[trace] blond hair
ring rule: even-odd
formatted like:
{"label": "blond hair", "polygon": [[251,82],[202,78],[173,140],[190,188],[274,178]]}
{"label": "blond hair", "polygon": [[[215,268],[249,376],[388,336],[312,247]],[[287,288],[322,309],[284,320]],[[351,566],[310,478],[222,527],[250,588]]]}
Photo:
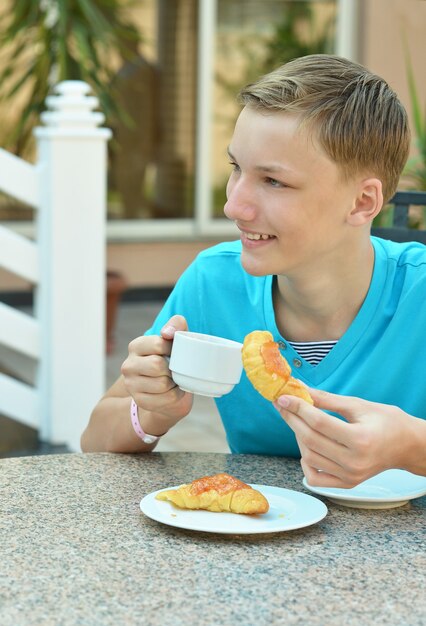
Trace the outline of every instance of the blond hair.
{"label": "blond hair", "polygon": [[289,62],[242,89],[239,95],[240,103],[262,109],[290,112],[300,116],[302,123],[309,123],[328,156],[341,167],[347,177],[360,173],[376,176],[382,181],[384,200],[388,201],[394,194],[409,153],[410,137],[407,114],[397,96],[384,79],[372,73],[363,66],[338,56],[317,54],[302,57]]}

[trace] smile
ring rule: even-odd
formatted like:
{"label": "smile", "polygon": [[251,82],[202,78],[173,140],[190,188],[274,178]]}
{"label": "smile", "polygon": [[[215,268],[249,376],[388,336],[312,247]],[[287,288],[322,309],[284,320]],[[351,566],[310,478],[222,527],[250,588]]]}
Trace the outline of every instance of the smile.
{"label": "smile", "polygon": [[259,233],[247,233],[243,232],[243,237],[247,237],[245,238],[250,239],[253,241],[259,241],[259,239],[263,239],[264,241],[267,239],[274,239],[276,238],[272,235],[266,235]]}

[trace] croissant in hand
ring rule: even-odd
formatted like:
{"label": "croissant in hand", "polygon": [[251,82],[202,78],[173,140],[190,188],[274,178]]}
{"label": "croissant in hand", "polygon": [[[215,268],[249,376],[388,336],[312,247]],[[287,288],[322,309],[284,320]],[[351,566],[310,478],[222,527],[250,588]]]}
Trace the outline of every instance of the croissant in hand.
{"label": "croissant in hand", "polygon": [[278,344],[274,341],[271,333],[267,331],[253,331],[245,337],[242,350],[242,362],[248,378],[257,391],[267,399],[274,402],[279,396],[286,394],[300,397],[313,405],[312,398],[304,385],[298,380],[291,376],[291,369],[287,361],[279,352]]}
{"label": "croissant in hand", "polygon": [[250,515],[266,513],[269,509],[269,504],[266,498],[258,491],[236,478],[225,473],[220,473],[213,476],[209,476],[198,479],[189,484],[182,485],[176,489],[159,492],[156,496],[157,500],[168,501],[183,509],[201,509],[216,512],[227,512]]}

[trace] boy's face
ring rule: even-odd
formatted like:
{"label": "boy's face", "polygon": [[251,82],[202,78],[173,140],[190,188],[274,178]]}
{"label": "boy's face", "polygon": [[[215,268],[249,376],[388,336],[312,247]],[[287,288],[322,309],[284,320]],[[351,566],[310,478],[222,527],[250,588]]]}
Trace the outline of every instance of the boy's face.
{"label": "boy's face", "polygon": [[227,185],[227,202],[224,209],[226,216],[235,222],[240,230],[243,247],[242,264],[247,272],[254,275],[279,274],[290,275],[325,267],[327,263],[335,263],[340,254],[344,254],[351,228],[345,219],[354,205],[357,188],[356,181],[345,181],[338,167],[321,148],[309,128],[298,128],[298,118],[283,112],[262,112],[246,106],[238,118],[229,150],[233,170]]}

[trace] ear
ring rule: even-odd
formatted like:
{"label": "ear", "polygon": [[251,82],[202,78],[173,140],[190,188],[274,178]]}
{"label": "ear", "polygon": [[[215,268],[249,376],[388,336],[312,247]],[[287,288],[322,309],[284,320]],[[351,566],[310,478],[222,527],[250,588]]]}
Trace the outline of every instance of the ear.
{"label": "ear", "polygon": [[365,224],[370,224],[382,208],[383,204],[382,182],[376,178],[365,179],[360,182],[358,192],[355,199],[354,205],[347,217],[348,223],[354,226],[361,226]]}

